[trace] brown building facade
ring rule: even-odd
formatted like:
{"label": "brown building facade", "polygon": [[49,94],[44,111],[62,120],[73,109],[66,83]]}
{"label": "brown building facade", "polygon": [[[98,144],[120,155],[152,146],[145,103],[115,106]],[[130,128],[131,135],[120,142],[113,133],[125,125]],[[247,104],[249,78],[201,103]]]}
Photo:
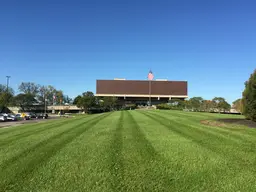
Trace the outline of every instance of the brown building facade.
{"label": "brown building facade", "polygon": [[188,97],[187,90],[187,81],[178,81],[156,80],[149,81],[143,80],[97,80],[96,85],[96,96],[110,96],[117,97],[119,101],[126,103],[133,103],[143,105],[147,105],[150,100],[152,105],[153,104],[165,103],[172,99],[184,99]]}

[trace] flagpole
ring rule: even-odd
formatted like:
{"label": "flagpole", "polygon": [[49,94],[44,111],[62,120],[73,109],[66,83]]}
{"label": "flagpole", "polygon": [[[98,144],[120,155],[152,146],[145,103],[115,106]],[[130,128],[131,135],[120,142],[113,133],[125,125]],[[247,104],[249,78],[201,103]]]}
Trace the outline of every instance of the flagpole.
{"label": "flagpole", "polygon": [[152,71],[150,70],[148,75],[149,85],[149,106],[151,106],[151,82],[154,77]]}
{"label": "flagpole", "polygon": [[150,70],[148,74],[148,90],[149,94],[148,92],[149,98],[149,106],[151,106],[151,82],[154,78],[154,76],[151,70]]}
{"label": "flagpole", "polygon": [[151,80],[149,80],[149,106],[151,106]]}

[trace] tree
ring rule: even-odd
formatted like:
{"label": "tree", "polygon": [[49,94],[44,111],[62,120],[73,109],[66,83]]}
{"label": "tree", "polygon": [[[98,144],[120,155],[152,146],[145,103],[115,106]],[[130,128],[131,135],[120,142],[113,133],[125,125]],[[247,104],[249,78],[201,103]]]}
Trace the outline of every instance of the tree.
{"label": "tree", "polygon": [[39,91],[40,85],[38,85],[32,82],[22,82],[19,86],[19,88],[18,88],[20,92],[22,92],[26,94],[31,94],[35,96]]}
{"label": "tree", "polygon": [[219,103],[224,102],[224,98],[220,97],[214,97],[212,100],[214,108],[218,110],[219,113],[221,110],[221,104]]}
{"label": "tree", "polygon": [[[63,100],[63,91],[59,90],[56,90],[53,86],[49,85],[47,86],[40,86],[40,88],[37,95],[37,100],[41,103],[45,105],[46,102],[48,105],[55,104],[61,104]],[[54,98],[55,95],[55,100]]]}
{"label": "tree", "polygon": [[40,86],[38,93],[36,97],[40,104],[46,105],[45,104],[47,97],[48,92],[47,87],[48,86]]}
{"label": "tree", "polygon": [[79,101],[82,97],[83,96],[79,95],[76,97],[75,98],[73,102],[74,105],[77,105]]}
{"label": "tree", "polygon": [[203,100],[202,103],[201,109],[206,112],[210,112],[213,108],[214,106],[213,107],[213,102],[210,100]]}
{"label": "tree", "polygon": [[248,81],[245,82],[245,88],[242,95],[243,95],[242,101],[243,109],[243,113],[246,117],[246,118],[251,120],[256,121],[256,68],[253,73],[250,76],[248,80]]}
{"label": "tree", "polygon": [[184,100],[184,108],[190,110],[188,109],[192,109],[191,105],[190,100]]}
{"label": "tree", "polygon": [[46,85],[46,99],[48,102],[48,104],[53,104],[54,103],[54,99],[53,98],[57,91],[52,85],[48,85],[47,87]]}
{"label": "tree", "polygon": [[231,105],[227,102],[225,101],[221,103],[221,108],[224,112],[229,111],[230,111],[231,107]]}
{"label": "tree", "polygon": [[105,110],[110,111],[116,109],[117,105],[117,98],[115,97],[105,97],[101,100],[103,100],[102,104],[105,109]]}
{"label": "tree", "polygon": [[61,105],[62,104],[64,99],[62,98],[64,98],[63,93],[63,91],[61,90],[56,90],[55,94],[56,98],[55,102],[57,102],[55,103]]}
{"label": "tree", "polygon": [[242,99],[239,99],[235,100],[232,104],[232,108],[233,108],[237,111],[241,113],[242,113],[243,110]]}
{"label": "tree", "polygon": [[96,105],[96,98],[93,93],[94,92],[86,91],[88,92],[84,92],[81,97],[79,97],[76,101],[76,103],[77,101],[76,106],[83,109],[85,113],[86,111],[86,114],[91,107],[95,107]]}
{"label": "tree", "polygon": [[0,113],[2,109],[6,107],[8,107],[8,105],[10,105],[13,95],[11,93],[7,92],[2,92],[4,93],[0,93],[0,109],[1,107]]}
{"label": "tree", "polygon": [[0,112],[9,105],[11,104],[12,96],[13,98],[14,93],[13,89],[9,87],[7,91],[7,87],[4,85],[0,84]]}
{"label": "tree", "polygon": [[0,84],[0,93],[5,92],[7,89],[5,85]]}
{"label": "tree", "polygon": [[15,105],[20,107],[22,111],[27,111],[27,110],[29,111],[30,110],[32,105],[36,102],[36,100],[33,94],[31,93],[21,93],[17,95],[13,98],[13,101],[14,105]]}
{"label": "tree", "polygon": [[213,106],[217,109],[218,109],[219,112],[224,111],[224,112],[230,110],[231,107],[229,103],[227,103],[227,101],[222,97],[214,97],[212,101],[213,102]]}
{"label": "tree", "polygon": [[68,103],[68,104],[72,103],[72,98],[71,98],[67,95],[63,95],[63,101],[64,103]]}
{"label": "tree", "polygon": [[171,99],[169,102],[170,109],[181,109],[185,108],[185,101],[178,99]]}
{"label": "tree", "polygon": [[191,108],[195,111],[201,111],[202,110],[201,107],[202,109],[203,98],[201,97],[193,97],[189,99],[189,103]]}
{"label": "tree", "polygon": [[14,90],[10,87],[9,86],[7,91],[7,86],[2,84],[0,84],[0,95],[2,93],[6,93],[7,92],[12,95],[14,95]]}

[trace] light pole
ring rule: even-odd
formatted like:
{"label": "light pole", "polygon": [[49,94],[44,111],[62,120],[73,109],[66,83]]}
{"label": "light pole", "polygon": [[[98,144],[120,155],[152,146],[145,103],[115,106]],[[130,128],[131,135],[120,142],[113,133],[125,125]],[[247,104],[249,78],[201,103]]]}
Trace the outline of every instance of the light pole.
{"label": "light pole", "polygon": [[6,76],[7,80],[7,91],[8,93],[9,80],[9,78],[12,76]]}

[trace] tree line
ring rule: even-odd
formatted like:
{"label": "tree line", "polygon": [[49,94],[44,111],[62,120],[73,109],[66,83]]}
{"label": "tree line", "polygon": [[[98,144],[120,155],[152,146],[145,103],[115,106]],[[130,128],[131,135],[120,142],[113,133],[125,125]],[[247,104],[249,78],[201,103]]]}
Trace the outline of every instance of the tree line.
{"label": "tree line", "polygon": [[[85,112],[88,113],[103,112],[122,109],[135,109],[137,105],[133,104],[128,104],[124,106],[120,103],[116,97],[99,97],[95,96],[93,92],[89,91],[84,92],[78,96],[73,100],[67,96],[64,95],[62,90],[59,90],[50,85],[46,86],[37,84],[32,82],[23,82],[19,85],[18,89],[20,93],[14,96],[14,92],[12,88],[8,88],[4,85],[0,85],[0,108],[11,106],[16,106],[20,107],[22,111],[28,111],[32,109],[36,105],[59,105],[65,103],[73,104],[80,108]],[[216,97],[211,100],[205,100],[201,97],[194,97],[184,101],[176,99],[170,100],[168,104],[161,104],[157,105],[157,109],[177,109],[181,110],[184,109],[192,111],[198,111],[211,112],[217,109],[219,111],[228,111],[231,107],[224,98],[220,97]]]}
{"label": "tree line", "polygon": [[184,100],[176,99],[170,100],[169,103],[156,105],[158,109],[168,109],[181,110],[185,110],[199,112],[226,112],[230,110],[231,109],[231,105],[222,97],[215,97],[211,100],[206,100],[201,97],[193,97],[188,100]]}
{"label": "tree line", "polygon": [[53,104],[57,105],[65,103],[69,103],[73,100],[66,95],[65,96],[62,90],[59,90],[54,87],[50,85],[42,85],[31,82],[23,82],[19,85],[18,89],[19,93],[15,95],[14,92],[13,88],[0,84],[0,112],[5,108],[9,106],[16,106],[20,107],[22,111],[28,111],[34,108],[34,106],[43,105],[41,106],[48,105],[53,105]]}
{"label": "tree line", "polygon": [[77,96],[74,100],[73,104],[82,109],[84,112],[89,113],[105,112],[110,111],[122,109],[124,106],[120,103],[116,97],[101,97],[95,96],[93,92],[89,91],[85,91],[87,92],[83,92],[82,94]]}
{"label": "tree line", "polygon": [[[64,95],[62,90],[59,90],[50,85],[45,86],[41,85],[31,82],[23,82],[19,85],[18,89],[20,93],[15,95],[13,89],[4,85],[0,84],[0,114],[3,108],[9,106],[16,106],[20,107],[23,111],[30,110],[33,105],[53,105],[51,104],[59,105],[65,103],[73,104],[80,108],[87,113],[92,111],[96,112],[100,112],[123,109],[133,109],[137,106],[133,104],[122,106],[115,97],[96,97],[91,91],[87,91],[78,96],[73,100],[66,95]],[[211,100],[206,100],[201,97],[193,97],[188,100],[184,100],[184,101],[176,99],[170,100],[169,103],[156,105],[158,109],[166,109],[187,110],[192,111],[215,112],[225,112],[231,110],[231,105],[222,97],[215,97]],[[237,99],[232,103],[232,107],[244,115],[247,119],[251,120],[256,121],[256,69],[250,76],[249,78],[245,83],[245,88],[242,94],[242,98]]]}
{"label": "tree line", "polygon": [[[160,104],[156,106],[159,109],[171,109],[182,110],[184,109],[192,111],[205,112],[226,112],[230,110],[231,106],[224,98],[220,97],[216,97],[211,100],[205,100],[201,97],[194,97],[187,100],[182,101],[184,100],[175,99],[171,100],[167,103]],[[92,92],[88,91],[83,93],[75,98],[73,104],[80,108],[86,112],[88,112],[94,110],[108,111],[122,109],[135,109],[137,105],[133,104],[127,104],[124,106],[120,103],[118,102],[117,98],[113,97],[96,97]]]}

